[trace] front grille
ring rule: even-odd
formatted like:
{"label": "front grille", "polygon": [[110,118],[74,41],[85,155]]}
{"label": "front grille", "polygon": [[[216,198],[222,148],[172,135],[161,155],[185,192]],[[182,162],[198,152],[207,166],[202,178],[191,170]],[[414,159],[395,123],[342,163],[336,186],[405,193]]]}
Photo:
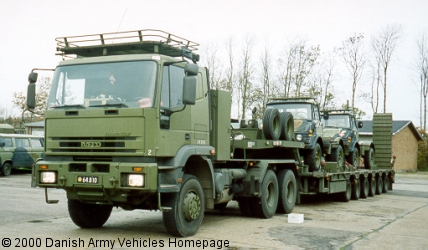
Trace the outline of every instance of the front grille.
{"label": "front grille", "polygon": [[[49,139],[52,141],[47,145],[49,150],[52,152],[61,153],[86,153],[90,152],[99,153],[134,153],[138,150],[135,148],[135,143],[138,137],[53,137]],[[127,143],[131,143],[133,146],[127,146]]]}

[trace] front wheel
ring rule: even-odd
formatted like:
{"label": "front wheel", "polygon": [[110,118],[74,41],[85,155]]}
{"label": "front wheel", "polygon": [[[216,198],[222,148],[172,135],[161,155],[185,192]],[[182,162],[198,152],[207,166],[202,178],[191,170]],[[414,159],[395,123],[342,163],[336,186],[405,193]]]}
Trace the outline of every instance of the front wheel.
{"label": "front wheel", "polygon": [[110,216],[113,206],[109,205],[89,204],[80,202],[79,200],[75,200],[69,199],[68,202],[68,208],[69,214],[73,222],[78,226],[82,228],[96,228],[100,227],[107,221]]}
{"label": "front wheel", "polygon": [[331,157],[331,161],[336,162],[341,169],[344,166],[345,158],[343,149],[341,145],[338,145],[338,147],[333,149],[332,150]]}
{"label": "front wheel", "polygon": [[316,143],[314,148],[306,151],[304,157],[305,163],[309,165],[310,172],[311,171],[319,171],[321,167],[321,160],[322,154],[321,147],[319,143]]}
{"label": "front wheel", "polygon": [[166,229],[172,236],[182,237],[194,235],[201,225],[204,216],[205,206],[205,200],[202,187],[198,179],[191,175],[184,175],[182,184],[179,192],[172,195],[167,203],[173,210],[163,212],[163,222]]}
{"label": "front wheel", "polygon": [[261,197],[254,199],[253,207],[253,211],[255,216],[261,218],[271,218],[275,213],[277,209],[279,193],[278,190],[278,182],[275,174],[272,170],[268,170],[265,175],[262,182],[261,191]]}
{"label": "front wheel", "polygon": [[11,174],[12,170],[12,165],[10,163],[6,162],[7,163],[4,163],[2,167],[0,169],[0,175],[7,176],[9,176]]}

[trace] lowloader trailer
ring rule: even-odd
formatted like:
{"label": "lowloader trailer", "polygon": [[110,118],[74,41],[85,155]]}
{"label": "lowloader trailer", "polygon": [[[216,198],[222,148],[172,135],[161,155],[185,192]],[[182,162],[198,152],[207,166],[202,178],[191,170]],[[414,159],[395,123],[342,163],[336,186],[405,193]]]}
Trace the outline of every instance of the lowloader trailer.
{"label": "lowloader trailer", "polygon": [[[57,50],[64,60],[56,67],[45,115],[45,135],[44,156],[35,163],[32,174],[32,186],[44,188],[46,203],[53,204],[59,201],[49,199],[48,188],[62,189],[66,191],[69,215],[76,225],[83,228],[101,227],[109,218],[113,207],[120,207],[125,210],[141,209],[162,211],[163,223],[167,231],[174,236],[183,237],[195,234],[200,227],[206,209],[223,209],[230,200],[236,200],[243,215],[270,219],[276,213],[291,213],[301,194],[324,193],[335,193],[346,197],[358,180],[369,181],[381,174],[368,169],[364,173],[352,170],[343,172],[328,162],[318,171],[310,173],[298,151],[305,145],[289,136],[275,137],[291,131],[284,124],[277,109],[264,113],[263,128],[259,128],[257,121],[253,119],[242,123],[239,128],[232,128],[230,121],[231,97],[230,92],[209,89],[208,70],[198,65],[199,56],[194,52],[198,47],[198,43],[158,30],[139,30],[133,31],[57,38]],[[35,109],[36,69],[29,74],[27,106]],[[390,172],[386,171],[382,175],[390,176]]]}

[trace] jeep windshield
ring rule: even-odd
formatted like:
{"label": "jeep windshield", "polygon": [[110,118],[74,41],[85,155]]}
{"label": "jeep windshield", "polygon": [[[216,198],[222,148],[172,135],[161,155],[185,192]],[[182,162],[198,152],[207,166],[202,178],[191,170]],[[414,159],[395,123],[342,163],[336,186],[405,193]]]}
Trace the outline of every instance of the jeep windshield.
{"label": "jeep windshield", "polygon": [[350,124],[350,122],[349,115],[334,115],[330,114],[327,120],[323,120],[323,122],[325,127],[334,127],[343,128],[347,128],[351,127]]}
{"label": "jeep windshield", "polygon": [[301,103],[273,103],[268,105],[268,107],[272,107],[277,108],[280,112],[284,112],[284,111],[292,113],[294,119],[308,119],[312,120],[312,113],[311,104]]}
{"label": "jeep windshield", "polygon": [[155,89],[155,83],[157,71],[157,63],[153,61],[128,61],[124,62],[111,62],[87,64],[59,66],[55,71],[47,106],[48,109],[59,108],[91,108],[108,106],[109,107],[153,107],[154,103]]}

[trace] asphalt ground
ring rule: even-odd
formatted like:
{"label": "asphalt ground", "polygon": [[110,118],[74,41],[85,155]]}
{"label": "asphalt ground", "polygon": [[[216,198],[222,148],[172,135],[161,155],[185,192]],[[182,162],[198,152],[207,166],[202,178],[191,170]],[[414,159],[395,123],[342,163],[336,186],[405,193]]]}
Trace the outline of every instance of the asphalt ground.
{"label": "asphalt ground", "polygon": [[145,248],[168,249],[428,249],[428,173],[409,174],[403,173],[397,174],[393,191],[373,197],[345,203],[331,200],[329,196],[306,197],[301,204],[296,205],[292,213],[303,214],[305,222],[297,224],[288,223],[288,216],[278,214],[270,219],[260,219],[241,216],[236,202],[230,202],[224,211],[215,210],[207,211],[202,224],[195,236],[184,238],[175,238],[167,234],[162,222],[162,213],[158,211],[125,211],[121,209],[114,209],[110,218],[102,228],[92,229],[82,229],[74,225],[68,215],[66,198],[64,190],[49,190],[49,197],[61,201],[55,205],[45,204],[44,189],[30,187],[30,173],[20,172],[0,179],[0,249],[141,249]]}

